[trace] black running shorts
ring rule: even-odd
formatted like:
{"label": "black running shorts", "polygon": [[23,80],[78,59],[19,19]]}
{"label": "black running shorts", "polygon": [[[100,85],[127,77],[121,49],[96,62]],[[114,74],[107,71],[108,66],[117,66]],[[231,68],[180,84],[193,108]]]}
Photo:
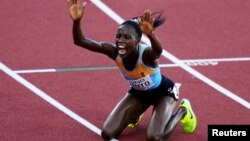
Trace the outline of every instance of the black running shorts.
{"label": "black running shorts", "polygon": [[163,75],[162,74],[162,79],[160,85],[156,88],[152,90],[148,91],[137,90],[131,87],[131,88],[128,92],[132,95],[139,99],[141,101],[146,104],[154,105],[160,99],[165,96],[168,96],[174,98],[177,102],[179,95],[179,91],[178,89],[178,93],[173,92],[173,87],[174,89],[175,84],[172,80],[168,78]]}

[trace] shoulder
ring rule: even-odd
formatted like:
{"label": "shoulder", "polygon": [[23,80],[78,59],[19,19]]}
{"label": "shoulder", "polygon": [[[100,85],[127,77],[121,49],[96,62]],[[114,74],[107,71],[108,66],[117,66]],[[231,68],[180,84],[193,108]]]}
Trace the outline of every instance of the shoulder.
{"label": "shoulder", "polygon": [[106,42],[100,42],[101,46],[105,48],[116,48],[115,44]]}
{"label": "shoulder", "polygon": [[101,46],[104,52],[103,53],[107,55],[111,58],[115,60],[116,57],[118,53],[117,46],[116,48],[115,44],[104,42],[103,43],[102,41]]}
{"label": "shoulder", "polygon": [[158,61],[159,57],[155,55],[155,53],[153,51],[151,46],[149,45],[144,44],[142,45],[141,46],[143,51],[142,52],[142,60],[144,64],[150,67],[153,67],[154,68],[158,66]]}

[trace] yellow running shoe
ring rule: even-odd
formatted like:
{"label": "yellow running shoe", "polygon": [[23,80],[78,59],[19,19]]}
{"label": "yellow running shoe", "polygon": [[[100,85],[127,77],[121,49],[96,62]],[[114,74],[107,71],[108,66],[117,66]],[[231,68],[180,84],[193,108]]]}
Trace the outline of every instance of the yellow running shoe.
{"label": "yellow running shoe", "polygon": [[196,116],[191,107],[191,105],[188,99],[183,99],[180,104],[180,107],[182,107],[186,109],[187,113],[185,115],[180,121],[182,124],[184,131],[184,132],[189,133],[193,133],[196,128],[197,124],[197,120]]}
{"label": "yellow running shoe", "polygon": [[141,114],[136,120],[131,122],[131,123],[128,124],[128,127],[133,128],[138,124],[143,116],[143,114]]}

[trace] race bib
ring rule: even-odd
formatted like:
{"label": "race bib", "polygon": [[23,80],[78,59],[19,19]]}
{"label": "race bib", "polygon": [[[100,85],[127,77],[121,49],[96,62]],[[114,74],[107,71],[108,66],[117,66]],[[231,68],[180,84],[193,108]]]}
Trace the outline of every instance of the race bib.
{"label": "race bib", "polygon": [[140,90],[146,90],[152,87],[154,84],[150,76],[146,76],[140,79],[134,80],[128,80],[130,85],[135,89]]}

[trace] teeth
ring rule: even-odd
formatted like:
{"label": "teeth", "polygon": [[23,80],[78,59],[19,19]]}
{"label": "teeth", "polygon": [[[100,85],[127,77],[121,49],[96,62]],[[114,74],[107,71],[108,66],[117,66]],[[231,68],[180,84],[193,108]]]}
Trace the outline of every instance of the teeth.
{"label": "teeth", "polygon": [[118,44],[118,53],[122,55],[124,55],[126,52],[126,48],[124,47],[127,47],[123,44]]}
{"label": "teeth", "polygon": [[119,48],[125,48],[125,46],[123,45],[119,45]]}

